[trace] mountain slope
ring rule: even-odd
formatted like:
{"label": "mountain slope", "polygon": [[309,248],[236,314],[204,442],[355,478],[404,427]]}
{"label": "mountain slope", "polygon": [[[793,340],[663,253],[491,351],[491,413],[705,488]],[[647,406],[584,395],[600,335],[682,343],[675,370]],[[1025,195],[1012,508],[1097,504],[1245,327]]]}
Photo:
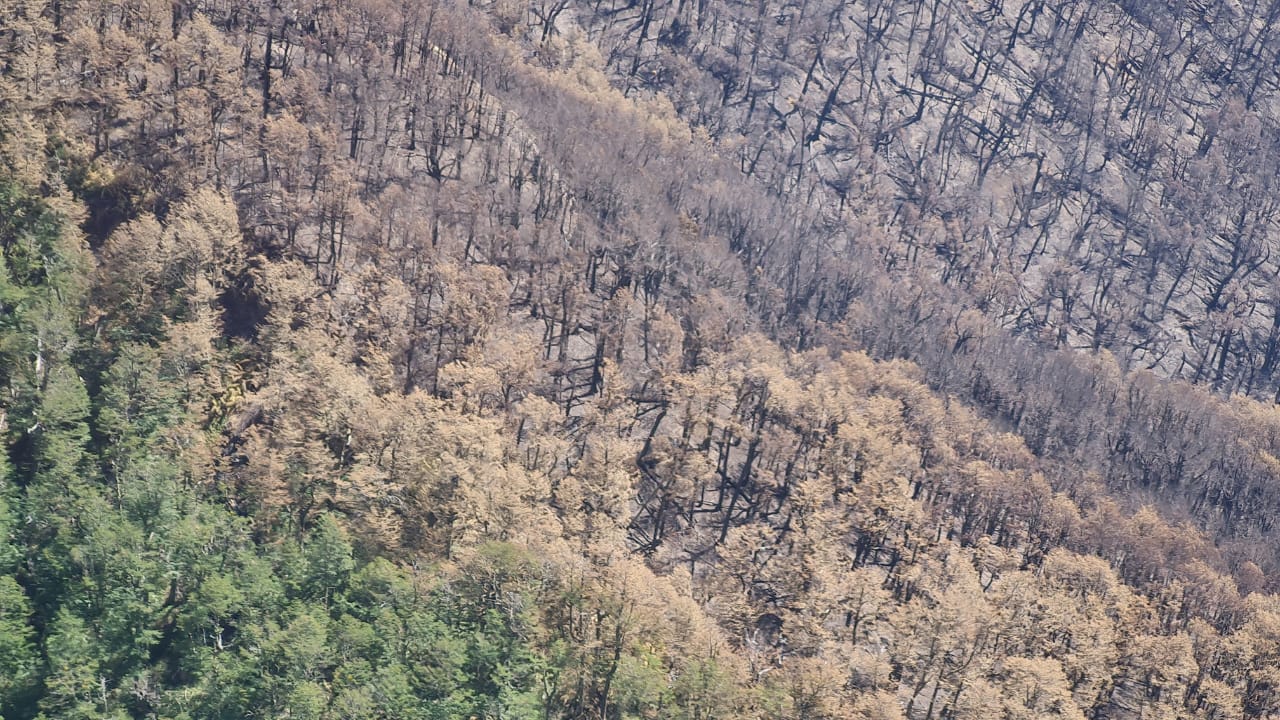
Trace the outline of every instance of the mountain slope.
{"label": "mountain slope", "polygon": [[[856,67],[800,47],[815,18],[842,20],[809,6],[791,9],[711,7],[362,3],[15,5],[3,20],[0,344],[6,455],[0,560],[0,712],[7,717],[687,717],[1266,717],[1277,712],[1274,596],[1275,417],[1272,408],[1128,370],[1111,355],[1047,350],[1002,326],[1009,313],[917,249],[893,249],[932,213],[875,190],[883,174],[831,201],[815,147],[846,126]],[[812,76],[796,97],[825,97],[805,137],[798,161],[749,125],[783,106],[768,98],[807,57]],[[941,5],[870,13],[891,25],[880,40],[915,47],[953,22],[997,32],[1002,20]],[[1095,28],[1104,16],[1029,8],[1013,27]],[[865,160],[890,175],[923,114]],[[702,97],[694,91],[701,64],[746,83]],[[777,33],[795,36],[794,57],[764,53]],[[997,151],[984,172],[1014,174]]]}

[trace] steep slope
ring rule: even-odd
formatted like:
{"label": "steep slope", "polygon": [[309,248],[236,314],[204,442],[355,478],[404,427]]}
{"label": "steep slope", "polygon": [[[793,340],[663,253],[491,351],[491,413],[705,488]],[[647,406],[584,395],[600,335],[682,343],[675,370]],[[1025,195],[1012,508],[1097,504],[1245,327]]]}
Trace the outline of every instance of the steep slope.
{"label": "steep slope", "polygon": [[882,247],[840,243],[847,220],[789,184],[780,196],[736,166],[731,136],[680,117],[689,105],[609,83],[620,59],[583,9],[439,4],[20,5],[5,17],[0,141],[5,176],[0,341],[7,462],[0,562],[1,711],[7,716],[622,717],[1265,717],[1277,711],[1274,575],[1275,412],[1256,403],[1223,401],[1098,357],[1036,351],[926,274],[882,277]]}
{"label": "steep slope", "polygon": [[[737,251],[773,281],[779,293],[757,304],[785,342],[841,344],[846,338],[882,357],[907,357],[921,364],[935,387],[973,402],[1023,436],[1038,454],[1095,470],[1123,495],[1138,495],[1176,515],[1191,514],[1224,543],[1269,546],[1276,488],[1269,460],[1276,450],[1256,411],[1221,405],[1202,393],[1150,382],[1140,368],[1271,399],[1275,343],[1274,113],[1273,11],[1254,6],[1154,6],[1102,3],[996,5],[861,3],[831,5],[762,3],[743,10],[712,3],[563,4],[556,29],[570,38],[582,27],[608,60],[616,84],[632,95],[670,97],[678,111],[789,209],[757,203],[746,224],[765,228]],[[1043,352],[1045,347],[1113,351],[1114,364]]]}
{"label": "steep slope", "polygon": [[874,245],[887,271],[922,271],[937,278],[1007,327],[1054,347],[1110,348],[1125,368],[1139,367],[1264,397],[1274,397],[1276,234],[1275,212],[1277,7],[1261,3],[931,3],[878,3],[764,2],[743,9],[715,3],[562,3],[602,50],[620,84],[636,93],[658,92],[673,98],[682,115],[734,149],[743,170],[776,192],[805,197],[842,227],[855,217],[868,230],[834,230],[833,258],[850,257],[849,244]]}

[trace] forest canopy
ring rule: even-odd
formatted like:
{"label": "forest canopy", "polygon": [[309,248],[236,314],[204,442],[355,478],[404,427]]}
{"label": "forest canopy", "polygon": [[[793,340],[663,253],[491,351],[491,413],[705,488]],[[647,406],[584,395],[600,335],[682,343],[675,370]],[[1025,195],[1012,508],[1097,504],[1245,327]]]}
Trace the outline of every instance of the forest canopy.
{"label": "forest canopy", "polygon": [[1280,398],[1275,187],[1280,4],[766,0],[756,3],[393,0],[5,2],[0,19],[0,718],[774,719],[1265,718],[1280,716]]}

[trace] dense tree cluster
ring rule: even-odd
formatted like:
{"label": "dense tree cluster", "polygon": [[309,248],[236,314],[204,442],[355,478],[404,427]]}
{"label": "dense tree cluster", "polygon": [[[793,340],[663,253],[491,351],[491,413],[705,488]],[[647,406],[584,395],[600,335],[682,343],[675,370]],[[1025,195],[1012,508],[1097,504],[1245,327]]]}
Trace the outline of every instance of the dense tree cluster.
{"label": "dense tree cluster", "polygon": [[[0,717],[633,718],[1267,718],[1280,712],[1277,513],[1280,509],[1280,417],[1271,406],[1215,392],[1274,393],[1271,290],[1268,110],[1275,69],[1266,9],[1176,8],[1169,12],[1130,5],[819,4],[402,2],[9,2],[0,16],[0,642]],[[1185,110],[1182,132],[1164,128],[1173,107]]]}

